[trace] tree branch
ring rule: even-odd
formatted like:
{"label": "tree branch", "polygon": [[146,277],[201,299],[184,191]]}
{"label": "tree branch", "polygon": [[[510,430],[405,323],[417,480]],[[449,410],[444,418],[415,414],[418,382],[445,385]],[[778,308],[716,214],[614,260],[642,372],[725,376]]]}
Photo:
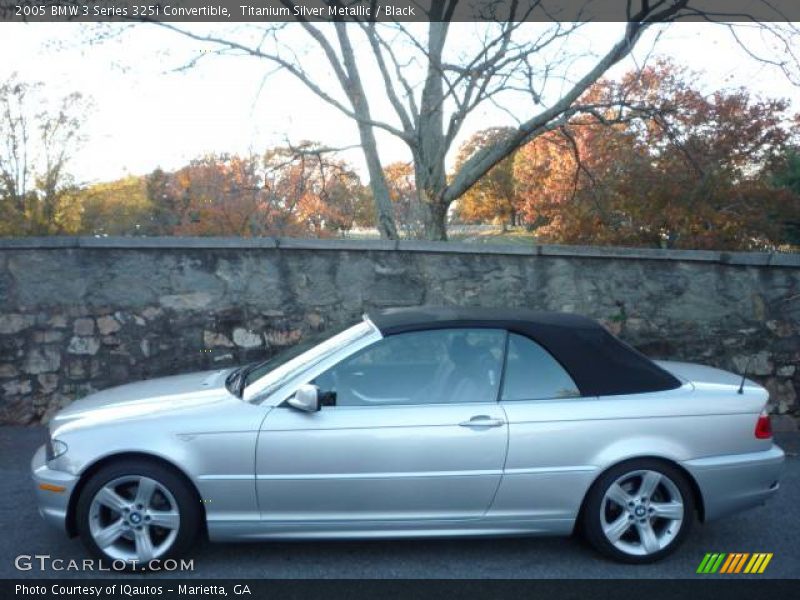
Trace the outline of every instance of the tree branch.
{"label": "tree branch", "polygon": [[406,141],[406,133],[386,123],[361,116],[325,91],[321,86],[314,82],[308,74],[298,66],[277,55],[265,52],[258,48],[210,35],[200,35],[176,26],[168,22],[159,21],[152,23],[194,40],[203,42],[216,44],[240,51],[251,56],[268,60],[285,69],[308,88],[313,93],[348,117],[358,122],[384,130]]}
{"label": "tree branch", "polygon": [[[632,16],[633,20],[627,24],[624,35],[601,60],[580,79],[573,86],[561,99],[548,109],[520,125],[512,136],[500,141],[478,153],[456,174],[443,196],[443,200],[448,204],[464,193],[482,176],[505,157],[532,137],[565,124],[570,117],[580,111],[581,107],[573,105],[608,69],[630,53],[638,40],[647,27],[654,22],[667,20],[673,17],[687,4],[688,0],[677,0],[660,12],[654,14],[648,2],[643,1],[641,10]],[[665,2],[661,0],[653,5],[656,9]]]}

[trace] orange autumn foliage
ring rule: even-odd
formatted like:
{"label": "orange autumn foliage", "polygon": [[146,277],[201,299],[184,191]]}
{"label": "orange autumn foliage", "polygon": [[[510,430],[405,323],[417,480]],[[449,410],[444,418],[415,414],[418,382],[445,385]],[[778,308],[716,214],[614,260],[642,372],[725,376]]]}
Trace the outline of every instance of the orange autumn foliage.
{"label": "orange autumn foliage", "polygon": [[[800,198],[788,188],[773,184],[783,156],[797,144],[798,125],[785,100],[753,98],[745,89],[723,90],[707,95],[695,88],[693,75],[665,60],[637,72],[631,72],[616,82],[603,81],[594,86],[581,101],[605,107],[594,113],[575,116],[565,127],[539,136],[516,152],[513,161],[513,187],[504,189],[504,199],[542,242],[654,246],[684,248],[747,249],[773,248],[785,242],[788,223],[800,221]],[[496,199],[480,207],[499,217],[508,214],[504,204]],[[467,196],[459,207],[461,217],[477,214],[474,197]],[[500,163],[485,177],[497,180],[498,172],[508,167]]]}
{"label": "orange autumn foliage", "polygon": [[369,200],[357,174],[345,162],[308,155],[296,149],[279,148],[269,151],[263,156],[210,155],[194,161],[170,175],[160,172],[151,176],[151,196],[164,231],[176,235],[263,236],[300,236],[329,237],[364,221]]}

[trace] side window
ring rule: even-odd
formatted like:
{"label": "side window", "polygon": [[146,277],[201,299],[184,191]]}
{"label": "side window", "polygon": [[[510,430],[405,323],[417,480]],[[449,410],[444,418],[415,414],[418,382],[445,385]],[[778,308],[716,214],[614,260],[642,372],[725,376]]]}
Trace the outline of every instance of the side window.
{"label": "side window", "polygon": [[322,392],[335,394],[335,405],[340,406],[365,406],[483,402],[497,401],[506,332],[493,329],[443,329],[392,335],[344,360],[316,378],[314,382]]}
{"label": "side window", "polygon": [[533,340],[519,334],[509,334],[509,340],[502,396],[503,401],[549,399],[558,398],[579,397],[580,393],[572,378],[548,352]]}

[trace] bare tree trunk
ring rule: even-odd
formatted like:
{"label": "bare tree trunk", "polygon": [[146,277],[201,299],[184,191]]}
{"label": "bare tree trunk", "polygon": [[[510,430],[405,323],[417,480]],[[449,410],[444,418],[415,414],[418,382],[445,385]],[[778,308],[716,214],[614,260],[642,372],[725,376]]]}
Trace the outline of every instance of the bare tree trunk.
{"label": "bare tree trunk", "polygon": [[344,23],[338,21],[335,25],[343,60],[346,75],[340,75],[340,81],[355,113],[358,117],[357,122],[362,148],[366,159],[377,217],[377,225],[381,238],[397,240],[398,236],[394,216],[394,212],[377,148],[370,110],[351,43]]}
{"label": "bare tree trunk", "polygon": [[425,211],[425,239],[436,241],[443,241],[447,239],[446,228],[446,219],[449,203],[443,200],[447,184],[444,163],[440,155],[415,153],[415,170],[416,190],[418,201]]}
{"label": "bare tree trunk", "polygon": [[423,204],[426,210],[424,235],[426,239],[436,241],[447,241],[446,219],[447,215],[447,206],[441,202],[432,202]]}
{"label": "bare tree trunk", "polygon": [[412,148],[414,155],[416,186],[420,201],[427,209],[425,232],[426,238],[432,240],[446,240],[446,216],[449,203],[444,200],[447,184],[445,163],[444,159],[447,151],[447,145],[444,132],[444,87],[441,60],[449,24],[445,22],[434,22],[429,24],[429,49],[427,74],[424,87],[422,91],[417,130],[416,148]]}
{"label": "bare tree trunk", "polygon": [[376,211],[376,225],[382,239],[398,240],[398,234],[394,217],[394,211],[384,173],[379,158],[375,136],[372,127],[360,121],[358,127],[363,152],[365,157],[370,178],[370,186]]}

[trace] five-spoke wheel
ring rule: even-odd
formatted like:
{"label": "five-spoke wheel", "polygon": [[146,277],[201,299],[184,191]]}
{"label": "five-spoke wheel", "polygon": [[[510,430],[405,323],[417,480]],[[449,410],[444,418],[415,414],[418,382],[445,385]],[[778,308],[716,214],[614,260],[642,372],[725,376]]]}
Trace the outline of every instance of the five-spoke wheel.
{"label": "five-spoke wheel", "polygon": [[598,549],[611,557],[628,562],[648,562],[659,559],[674,550],[686,535],[694,516],[692,493],[682,473],[667,463],[655,460],[642,459],[623,463],[611,469],[601,476],[590,491],[584,507],[583,522],[587,538]]}
{"label": "five-spoke wheel", "polygon": [[89,528],[95,543],[108,555],[116,559],[145,563],[164,554],[173,543],[178,533],[180,524],[180,513],[173,495],[161,484],[152,478],[141,476],[125,476],[113,480],[101,488],[95,495],[90,506],[89,517]]}
{"label": "five-spoke wheel", "polygon": [[80,496],[77,509],[78,529],[85,544],[102,558],[112,561],[119,561],[145,568],[154,559],[163,559],[187,547],[196,536],[200,517],[199,503],[192,491],[180,475],[167,468],[152,462],[135,463],[124,461],[101,469],[87,483]]}

